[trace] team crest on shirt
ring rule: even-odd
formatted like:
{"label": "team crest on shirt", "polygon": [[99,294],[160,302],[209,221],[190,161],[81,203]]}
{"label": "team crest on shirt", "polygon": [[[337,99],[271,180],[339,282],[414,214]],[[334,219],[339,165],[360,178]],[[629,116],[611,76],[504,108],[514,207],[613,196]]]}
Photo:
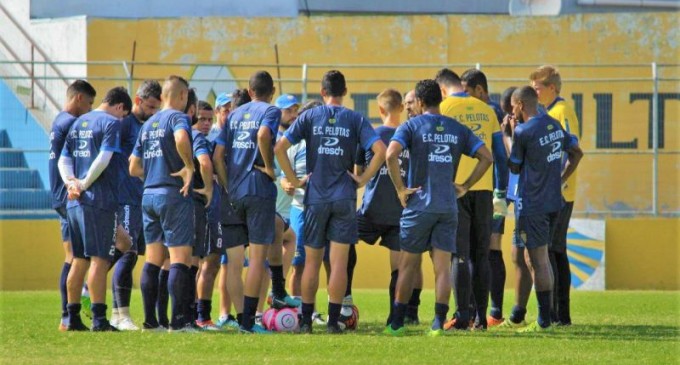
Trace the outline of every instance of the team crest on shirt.
{"label": "team crest on shirt", "polygon": [[328,120],[329,124],[334,124],[336,123],[336,119],[335,118],[331,118]]}
{"label": "team crest on shirt", "polygon": [[470,111],[474,110],[474,107],[472,106],[468,106],[467,105],[466,110]]}
{"label": "team crest on shirt", "polygon": [[554,129],[554,126],[551,124],[550,123],[547,127],[548,130],[550,130]]}
{"label": "team crest on shirt", "polygon": [[154,122],[153,124],[152,122],[152,127],[155,128],[157,128],[159,126],[159,122]]}
{"label": "team crest on shirt", "polygon": [[245,115],[244,113],[244,120],[249,120],[251,116],[251,115],[250,113],[246,113]]}
{"label": "team crest on shirt", "polygon": [[84,122],[80,125],[83,127],[87,127],[88,125],[88,123],[86,122]]}
{"label": "team crest on shirt", "polygon": [[437,132],[443,132],[445,128],[444,127],[444,126],[439,125],[435,128]]}

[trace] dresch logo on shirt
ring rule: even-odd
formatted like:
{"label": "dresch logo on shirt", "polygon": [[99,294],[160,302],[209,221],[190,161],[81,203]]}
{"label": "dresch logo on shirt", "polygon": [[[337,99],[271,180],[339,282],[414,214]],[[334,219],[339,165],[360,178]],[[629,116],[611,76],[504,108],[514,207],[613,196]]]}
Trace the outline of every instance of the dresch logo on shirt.
{"label": "dresch logo on shirt", "polygon": [[78,144],[77,149],[73,151],[73,156],[79,158],[77,157],[84,158],[88,158],[92,155],[88,148],[88,141],[86,140],[78,140]]}
{"label": "dresch logo on shirt", "polygon": [[234,142],[233,143],[233,148],[240,149],[255,149],[256,147],[254,142],[248,139],[251,137],[251,133],[248,131],[238,131],[237,135]]}
{"label": "dresch logo on shirt", "polygon": [[160,147],[160,140],[151,140],[148,145],[148,148],[144,151],[144,155],[143,158],[146,159],[156,158],[161,157],[163,156],[163,152],[161,148]]}
{"label": "dresch logo on shirt", "polygon": [[339,144],[339,138],[335,137],[321,137],[321,144],[318,149],[318,154],[330,155],[339,156],[344,156],[344,150],[340,146],[336,146]]}
{"label": "dresch logo on shirt", "polygon": [[428,161],[432,162],[441,163],[450,163],[454,160],[449,152],[450,150],[450,145],[440,144],[433,144],[435,150],[428,155]]}

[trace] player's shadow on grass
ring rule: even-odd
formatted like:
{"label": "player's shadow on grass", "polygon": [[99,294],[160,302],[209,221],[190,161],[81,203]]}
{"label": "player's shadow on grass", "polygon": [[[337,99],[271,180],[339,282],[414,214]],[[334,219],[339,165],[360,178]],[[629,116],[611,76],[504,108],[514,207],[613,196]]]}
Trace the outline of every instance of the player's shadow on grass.
{"label": "player's shadow on grass", "polygon": [[[506,330],[492,329],[482,332],[448,332],[453,336],[474,336],[499,338],[536,337],[553,338],[569,340],[592,341],[597,340],[620,341],[660,341],[677,342],[680,337],[680,327],[657,325],[637,325],[599,324],[597,325],[575,325],[568,327],[555,328],[551,333],[536,333],[520,334],[513,330]],[[373,322],[362,322],[356,334],[361,335],[372,335],[381,334],[385,327],[383,323]],[[406,336],[421,336],[427,332],[429,325],[421,323],[421,325],[407,328]]]}

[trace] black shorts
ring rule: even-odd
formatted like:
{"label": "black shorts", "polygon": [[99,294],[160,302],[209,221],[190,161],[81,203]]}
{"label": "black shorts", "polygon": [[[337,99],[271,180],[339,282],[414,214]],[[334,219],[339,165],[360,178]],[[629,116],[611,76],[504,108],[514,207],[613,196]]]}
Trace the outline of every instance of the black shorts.
{"label": "black shorts", "polygon": [[358,229],[358,235],[359,239],[373,246],[380,238],[380,245],[387,248],[392,251],[400,251],[400,243],[399,239],[400,229],[399,225],[388,225],[373,223],[358,210],[356,214]]}
{"label": "black shorts", "polygon": [[471,249],[478,250],[488,250],[490,245],[491,228],[493,213],[493,196],[491,191],[469,191],[466,195],[457,200],[458,206],[458,226],[456,244],[457,242],[457,256],[466,257],[470,257]]}
{"label": "black shorts", "polygon": [[545,245],[550,245],[550,240],[553,235],[559,212],[545,213],[526,216],[519,216],[516,220],[516,226],[513,238],[513,245],[519,248],[535,249]]}
{"label": "black shorts", "polygon": [[559,212],[552,237],[549,249],[554,252],[561,253],[566,253],[567,249],[567,235],[569,224],[573,209],[574,202],[567,202]]}
{"label": "black shorts", "polygon": [[226,251],[226,250],[234,247],[241,246],[247,247],[249,244],[249,238],[247,226],[245,224],[239,225],[236,224],[230,225],[221,224],[222,238],[222,250]]}

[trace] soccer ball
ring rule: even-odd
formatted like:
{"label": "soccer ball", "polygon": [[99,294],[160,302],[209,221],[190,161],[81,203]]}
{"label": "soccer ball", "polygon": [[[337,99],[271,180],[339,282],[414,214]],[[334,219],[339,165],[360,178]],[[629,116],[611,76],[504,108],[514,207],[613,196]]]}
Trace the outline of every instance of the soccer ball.
{"label": "soccer ball", "polygon": [[350,306],[344,306],[341,311],[341,314],[338,321],[344,326],[346,330],[356,330],[358,326],[359,318],[359,308],[355,305]]}
{"label": "soccer ball", "polygon": [[272,330],[280,332],[290,332],[294,331],[298,329],[298,317],[297,313],[294,309],[288,308],[284,308],[277,311],[274,316]]}
{"label": "soccer ball", "polygon": [[272,308],[270,308],[265,311],[262,317],[262,324],[266,329],[273,330],[274,317],[276,316],[276,309]]}

